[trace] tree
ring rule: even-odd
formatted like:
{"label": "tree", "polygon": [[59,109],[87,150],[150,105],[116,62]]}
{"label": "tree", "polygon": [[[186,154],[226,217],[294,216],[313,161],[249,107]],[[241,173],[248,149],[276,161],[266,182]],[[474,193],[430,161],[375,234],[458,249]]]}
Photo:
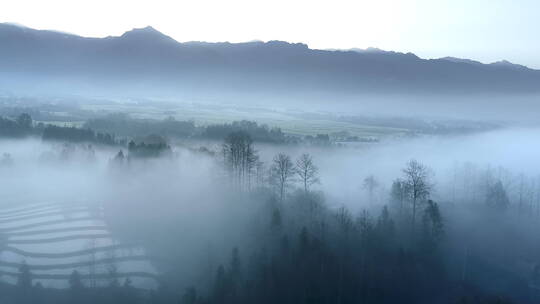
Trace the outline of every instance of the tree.
{"label": "tree", "polygon": [[18,293],[19,299],[19,303],[26,303],[30,304],[32,299],[32,275],[29,266],[24,262],[19,268],[19,272],[17,280]]}
{"label": "tree", "polygon": [[403,169],[405,186],[407,190],[408,195],[412,205],[412,211],[411,230],[414,236],[416,215],[417,211],[418,204],[429,197],[432,187],[432,186],[429,180],[430,176],[430,170],[424,165],[414,159],[409,161],[405,169]]}
{"label": "tree", "polygon": [[83,284],[81,280],[81,277],[78,271],[76,270],[74,270],[71,274],[69,278],[69,281],[70,289],[79,291],[80,290],[85,287],[83,285]]}
{"label": "tree", "polygon": [[225,270],[222,264],[218,268],[215,279],[214,284],[213,294],[213,298],[216,303],[224,303],[227,297],[228,291],[228,287]]}
{"label": "tree", "polygon": [[437,203],[428,199],[426,208],[425,208],[422,220],[423,220],[423,225],[424,239],[427,244],[431,247],[436,247],[442,238],[444,234],[444,227],[442,217]]}
{"label": "tree", "polygon": [[69,278],[69,282],[71,301],[74,303],[81,303],[83,300],[84,295],[83,294],[84,286],[82,282],[81,277],[78,271],[74,270],[71,274]]}
{"label": "tree", "polygon": [[132,280],[128,277],[124,280],[123,288],[128,289],[129,289],[133,288],[132,284]]}
{"label": "tree", "polygon": [[360,234],[362,242],[365,246],[365,244],[369,238],[374,229],[373,221],[368,211],[366,210],[362,210],[362,211],[356,220],[356,225]]}
{"label": "tree", "polygon": [[294,167],[290,157],[291,156],[281,153],[274,157],[273,162],[271,169],[271,179],[278,189],[281,201],[283,201],[286,189],[289,185],[294,175]]}
{"label": "tree", "polygon": [[308,153],[303,154],[297,159],[296,164],[295,171],[299,178],[304,188],[305,193],[307,193],[309,189],[312,185],[320,182],[318,175],[318,169],[313,162],[312,156]]}
{"label": "tree", "polygon": [[278,208],[274,208],[273,213],[272,211],[271,226],[272,230],[278,230],[281,228],[282,224],[282,218],[280,210]]}
{"label": "tree", "polygon": [[167,141],[164,137],[155,134],[151,134],[143,138],[137,143],[132,140],[128,145],[128,160],[137,158],[141,159],[148,158],[155,158],[172,154],[172,150]]}
{"label": "tree", "polygon": [[123,164],[125,160],[125,156],[123,152],[123,150],[120,150],[115,156],[113,160],[115,161],[113,162],[119,165],[121,165]]}
{"label": "tree", "polygon": [[399,178],[393,181],[390,194],[392,203],[397,204],[398,211],[400,216],[404,215],[403,214],[403,206],[407,193],[406,185],[404,180],[403,180]]}
{"label": "tree", "polygon": [[116,265],[112,264],[113,265],[109,265],[108,273],[109,287],[111,290],[115,290],[116,291],[120,287],[120,283],[118,280],[118,271]]}
{"label": "tree", "polygon": [[349,211],[346,207],[342,206],[337,210],[336,217],[337,223],[339,228],[342,233],[342,235],[346,237],[352,229],[353,227],[353,219],[350,212]]}
{"label": "tree", "polygon": [[486,204],[490,207],[494,209],[501,210],[505,210],[509,205],[509,199],[505,189],[501,181],[497,180],[493,185],[489,186],[486,197]]}
{"label": "tree", "polygon": [[241,263],[240,258],[239,251],[237,247],[235,247],[232,252],[230,266],[230,274],[233,278],[234,279],[239,279],[241,275]]}
{"label": "tree", "polygon": [[309,236],[307,228],[305,226],[301,229],[299,237],[299,248],[300,254],[301,256],[305,255],[308,251],[309,247]]}
{"label": "tree", "polygon": [[226,137],[222,147],[222,151],[225,165],[228,170],[233,182],[240,188],[245,188],[250,189],[251,185],[251,176],[256,168],[258,157],[256,152],[253,146],[253,142],[250,136],[246,132],[241,131],[231,133]]}
{"label": "tree", "polygon": [[118,301],[118,303],[128,303],[132,304],[139,303],[139,298],[137,294],[137,290],[133,287],[132,282],[132,281],[128,276],[124,281],[124,282],[121,288],[122,300],[123,301]]}
{"label": "tree", "polygon": [[30,115],[26,113],[23,113],[19,115],[16,120],[18,125],[26,131],[29,131],[32,127],[32,119]]}
{"label": "tree", "polygon": [[382,238],[389,239],[393,238],[395,231],[395,226],[393,220],[391,219],[389,211],[387,206],[384,206],[380,215],[378,219],[376,228],[379,234]]}
{"label": "tree", "polygon": [[373,195],[374,191],[379,185],[378,181],[376,179],[373,175],[370,175],[364,179],[363,184],[363,188],[367,190],[368,191],[369,199],[370,203],[373,203]]}
{"label": "tree", "polygon": [[235,296],[240,292],[239,290],[241,285],[242,275],[242,266],[240,258],[239,251],[237,247],[235,247],[232,252],[232,256],[231,257],[229,273],[230,287],[230,291],[233,296]]}
{"label": "tree", "polygon": [[17,286],[21,289],[27,291],[32,287],[32,274],[31,274],[29,266],[24,261],[23,263],[19,268],[19,273],[17,282]]}

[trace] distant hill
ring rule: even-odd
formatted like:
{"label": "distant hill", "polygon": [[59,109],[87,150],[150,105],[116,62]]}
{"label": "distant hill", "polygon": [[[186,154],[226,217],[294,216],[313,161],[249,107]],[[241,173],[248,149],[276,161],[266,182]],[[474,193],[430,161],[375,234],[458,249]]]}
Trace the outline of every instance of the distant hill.
{"label": "distant hill", "polygon": [[294,44],[280,41],[235,43],[178,42],[151,27],[131,30],[118,37],[87,38],[60,32],[37,30],[10,24],[0,24],[0,91],[8,92],[12,91],[53,92],[76,94],[101,93],[162,95],[181,94],[192,96],[199,94],[218,95],[222,92],[263,92],[281,94],[318,91],[363,94],[483,94],[487,93],[508,94],[540,93],[540,71],[503,61],[490,64],[484,64],[471,60],[448,57],[430,60],[422,59],[411,53],[388,52],[377,49],[357,50],[314,50],[303,44]]}

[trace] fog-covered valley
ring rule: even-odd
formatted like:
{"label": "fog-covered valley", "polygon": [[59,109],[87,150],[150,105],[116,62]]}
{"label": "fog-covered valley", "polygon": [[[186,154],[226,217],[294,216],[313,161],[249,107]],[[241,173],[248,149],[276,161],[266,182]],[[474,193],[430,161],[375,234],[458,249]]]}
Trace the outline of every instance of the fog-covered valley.
{"label": "fog-covered valley", "polygon": [[[107,1],[21,0],[2,3],[0,10],[0,304],[540,304],[540,73],[534,29],[540,27],[540,6],[534,1],[270,1]],[[31,26],[5,22],[15,17]]]}
{"label": "fog-covered valley", "polygon": [[[401,202],[396,201],[396,181],[406,181],[404,170],[413,158],[426,167],[425,178],[429,180],[429,198],[436,202],[445,231],[437,252],[448,279],[458,282],[468,275],[474,287],[465,291],[477,297],[501,292],[517,299],[528,299],[529,292],[513,289],[519,280],[529,281],[535,270],[540,243],[533,232],[540,222],[540,167],[535,149],[520,149],[540,141],[538,129],[505,128],[469,134],[436,135],[390,138],[360,145],[275,144],[253,142],[253,151],[258,163],[248,171],[239,183],[223,155],[228,140],[174,140],[164,153],[154,156],[137,156],[133,147],[44,139],[33,136],[19,139],[2,139],[1,146],[3,155],[0,180],[2,186],[3,230],[2,274],[6,282],[16,283],[17,265],[28,264],[35,281],[46,288],[66,288],[71,274],[75,269],[86,286],[108,286],[115,280],[123,282],[129,278],[130,286],[147,290],[170,284],[181,290],[197,290],[202,296],[215,294],[215,272],[220,264],[227,265],[231,250],[238,248],[247,277],[253,256],[274,232],[275,211],[279,209],[284,235],[300,233],[297,229],[308,228],[316,239],[322,231],[316,226],[326,222],[331,232],[346,215],[361,221],[379,218],[382,209],[389,211],[400,248],[415,251],[409,232],[411,206],[405,188]],[[290,158],[292,166],[305,153],[312,159],[317,178],[306,191],[297,172],[291,173],[281,185],[275,180],[279,154]],[[505,205],[491,207],[491,189],[501,183]],[[489,272],[502,272],[499,286],[491,286]],[[509,233],[516,242],[511,252],[503,251]],[[38,269],[51,264],[67,265],[57,270]],[[164,297],[181,297],[183,293],[169,290]],[[63,258],[52,260],[45,255],[56,253]],[[448,292],[445,297],[457,297],[459,292]],[[102,252],[92,253],[92,248],[105,248]],[[39,276],[43,273],[60,277]],[[422,202],[419,214],[424,214]],[[39,240],[52,238],[51,242]]]}
{"label": "fog-covered valley", "polygon": [[[388,185],[399,175],[404,164],[411,159],[420,160],[437,173],[433,177],[437,185],[449,183],[450,173],[458,166],[470,163],[477,167],[497,169],[501,167],[511,171],[515,175],[524,174],[533,178],[540,170],[540,163],[536,162],[537,152],[533,145],[540,140],[539,128],[510,128],[463,135],[439,136],[429,135],[410,138],[400,138],[386,139],[381,142],[347,146],[321,146],[300,144],[292,145],[276,145],[265,143],[254,144],[262,162],[269,164],[277,153],[286,153],[294,159],[304,153],[310,153],[316,161],[325,182],[315,186],[330,196],[339,197],[338,202],[348,196],[358,197],[363,191],[361,186],[364,176],[375,175],[384,184]],[[110,162],[120,150],[127,154],[126,149],[120,146],[94,146],[90,143],[90,149],[84,144],[43,141],[37,138],[26,139],[2,139],[2,152],[6,158],[9,154],[9,164],[3,168],[4,184],[9,184],[10,196],[19,195],[36,195],[33,199],[51,195],[81,196],[97,195],[104,191],[96,191],[109,183],[103,177],[111,177]],[[221,141],[196,140],[172,146],[174,170],[178,175],[173,180],[185,175],[182,179],[211,180],[211,175],[221,163],[220,157]],[[134,179],[146,174],[143,169],[135,168]],[[160,171],[157,160],[153,160],[146,166]],[[64,184],[68,184],[73,193],[67,193]],[[27,186],[37,191],[19,191]],[[531,149],[519,149],[528,144]],[[44,176],[52,177],[44,180]]]}

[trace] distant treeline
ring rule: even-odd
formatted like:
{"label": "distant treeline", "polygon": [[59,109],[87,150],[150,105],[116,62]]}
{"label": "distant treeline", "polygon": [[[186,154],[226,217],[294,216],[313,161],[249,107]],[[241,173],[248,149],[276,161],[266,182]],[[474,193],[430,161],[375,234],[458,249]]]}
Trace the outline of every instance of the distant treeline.
{"label": "distant treeline", "polygon": [[27,136],[33,133],[34,129],[32,123],[32,118],[27,114],[20,114],[16,119],[12,119],[6,118],[0,116],[0,137],[7,137],[14,138]]}
{"label": "distant treeline", "polygon": [[44,140],[53,140],[71,142],[88,142],[109,145],[121,145],[126,146],[129,141],[134,138],[155,135],[172,139],[184,139],[223,140],[231,134],[241,132],[246,134],[253,140],[261,143],[284,144],[292,144],[303,143],[314,145],[325,146],[337,141],[364,141],[355,136],[351,136],[346,132],[342,134],[323,134],[309,135],[302,137],[285,134],[280,128],[245,120],[197,127],[193,121],[178,121],[171,117],[163,120],[132,119],[122,114],[115,114],[102,118],[88,120],[82,127],[62,126],[34,122],[29,114],[24,113],[15,118],[8,118],[0,116],[0,137],[17,138],[28,136],[40,136]]}
{"label": "distant treeline", "polygon": [[274,127],[272,128],[266,125],[261,125],[252,121],[243,120],[230,123],[216,124],[205,126],[196,126],[193,121],[178,121],[171,117],[163,120],[154,120],[132,119],[120,114],[116,114],[103,118],[89,120],[84,127],[102,132],[108,132],[116,134],[119,136],[130,137],[141,136],[155,134],[172,138],[194,138],[203,139],[222,140],[232,133],[241,131],[247,133],[254,140],[259,142],[274,143],[284,143],[293,142],[297,139],[285,135],[280,128]]}
{"label": "distant treeline", "polygon": [[122,114],[114,114],[103,118],[93,119],[87,121],[83,127],[91,129],[101,132],[106,132],[116,134],[117,136],[130,137],[143,136],[153,134],[157,134],[162,136],[178,138],[186,138],[191,137],[196,133],[197,129],[193,121],[179,121],[169,118],[162,120],[132,119]]}
{"label": "distant treeline", "polygon": [[0,116],[0,137],[9,138],[22,138],[28,136],[39,136],[44,140],[52,140],[72,142],[88,142],[107,145],[125,144],[125,140],[117,140],[114,134],[98,132],[88,128],[79,128],[71,126],[59,126],[41,123],[35,123],[30,115],[26,113],[22,113],[14,119],[6,118]]}
{"label": "distant treeline", "polygon": [[241,131],[247,134],[255,141],[260,142],[283,143],[288,141],[288,139],[279,127],[270,128],[266,125],[259,125],[255,122],[243,120],[244,121],[236,121],[230,124],[222,124],[210,125],[204,128],[204,131],[201,137],[212,139],[217,139],[221,140],[226,138],[230,134]]}
{"label": "distant treeline", "polygon": [[47,125],[43,130],[42,139],[47,140],[59,140],[73,142],[93,142],[108,145],[113,145],[118,144],[113,134],[105,133],[97,133],[90,129],[84,129],[73,127],[64,127],[52,125]]}

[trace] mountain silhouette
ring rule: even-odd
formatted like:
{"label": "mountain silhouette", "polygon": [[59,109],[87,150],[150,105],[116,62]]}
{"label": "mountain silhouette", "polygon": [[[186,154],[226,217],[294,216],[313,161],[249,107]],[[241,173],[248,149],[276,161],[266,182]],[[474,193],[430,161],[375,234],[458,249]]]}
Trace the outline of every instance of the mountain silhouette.
{"label": "mountain silhouette", "polygon": [[23,90],[76,93],[97,92],[133,93],[156,92],[167,94],[204,92],[218,95],[220,91],[297,93],[318,91],[363,94],[487,94],[495,93],[522,94],[538,93],[540,89],[540,71],[503,61],[490,64],[485,64],[475,61],[450,57],[426,60],[411,53],[390,52],[372,48],[365,50],[323,50],[311,49],[304,44],[279,41],[234,43],[179,42],[151,27],[131,30],[118,37],[88,38],[61,32],[37,30],[11,24],[0,24],[0,90],[9,91]]}

